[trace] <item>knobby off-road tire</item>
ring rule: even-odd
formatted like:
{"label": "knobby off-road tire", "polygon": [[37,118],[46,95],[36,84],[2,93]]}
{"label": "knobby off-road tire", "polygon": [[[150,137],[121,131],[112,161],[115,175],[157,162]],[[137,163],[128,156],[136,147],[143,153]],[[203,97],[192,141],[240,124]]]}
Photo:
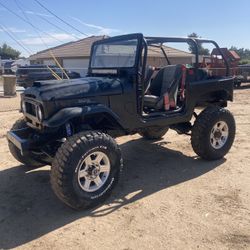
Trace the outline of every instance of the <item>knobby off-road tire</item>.
{"label": "knobby off-road tire", "polygon": [[53,190],[59,199],[69,206],[75,209],[84,209],[93,207],[104,201],[111,193],[118,181],[122,166],[121,151],[113,138],[106,134],[99,132],[81,132],[71,137],[64,142],[58,150],[52,164],[51,173],[51,184]]}
{"label": "knobby off-road tire", "polygon": [[223,108],[217,107],[210,107],[202,111],[197,118],[192,129],[191,139],[191,143],[194,151],[197,155],[204,159],[209,160],[216,160],[222,158],[227,154],[231,147],[234,141],[236,127],[234,118],[232,114],[227,110]]}
{"label": "knobby off-road tire", "polygon": [[148,128],[138,133],[141,135],[141,136],[148,140],[154,140],[161,139],[167,132],[169,128],[168,127],[166,128]]}
{"label": "knobby off-road tire", "polygon": [[[9,150],[10,152],[16,160],[27,166],[35,168],[40,167],[46,165],[45,163],[40,162],[37,155],[31,152],[28,152],[23,155],[22,156],[21,152],[12,142],[8,141]],[[25,120],[22,118],[21,118],[14,123],[11,129],[11,130],[15,130],[25,128],[27,127]]]}
{"label": "knobby off-road tire", "polygon": [[234,85],[235,88],[240,88],[241,84],[241,82],[235,82]]}

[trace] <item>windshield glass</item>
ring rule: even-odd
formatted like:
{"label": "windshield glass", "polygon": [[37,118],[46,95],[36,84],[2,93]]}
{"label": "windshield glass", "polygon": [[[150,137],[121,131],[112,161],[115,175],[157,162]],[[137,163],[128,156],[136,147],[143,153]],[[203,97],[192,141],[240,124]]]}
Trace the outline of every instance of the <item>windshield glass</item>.
{"label": "windshield glass", "polygon": [[93,51],[91,62],[91,67],[94,68],[114,68],[129,67],[133,67],[135,64],[137,45],[138,41],[137,39],[133,39],[131,40],[120,41],[108,42],[104,42],[101,44],[95,45]]}

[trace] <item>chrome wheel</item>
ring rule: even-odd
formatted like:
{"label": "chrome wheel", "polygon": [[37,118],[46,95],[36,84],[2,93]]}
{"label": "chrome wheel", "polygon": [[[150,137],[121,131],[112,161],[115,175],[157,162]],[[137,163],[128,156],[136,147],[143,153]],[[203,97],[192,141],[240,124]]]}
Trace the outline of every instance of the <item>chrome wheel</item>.
{"label": "chrome wheel", "polygon": [[110,162],[108,156],[104,153],[100,151],[96,151],[96,152],[91,153],[79,162],[78,173],[78,182],[80,186],[84,191],[88,192],[92,192],[96,191],[102,187],[104,185],[108,178],[110,171],[111,167],[110,166]]}
{"label": "chrome wheel", "polygon": [[211,146],[215,149],[219,149],[223,147],[227,141],[229,134],[229,129],[227,123],[223,121],[218,121],[213,127],[210,134],[210,140]]}

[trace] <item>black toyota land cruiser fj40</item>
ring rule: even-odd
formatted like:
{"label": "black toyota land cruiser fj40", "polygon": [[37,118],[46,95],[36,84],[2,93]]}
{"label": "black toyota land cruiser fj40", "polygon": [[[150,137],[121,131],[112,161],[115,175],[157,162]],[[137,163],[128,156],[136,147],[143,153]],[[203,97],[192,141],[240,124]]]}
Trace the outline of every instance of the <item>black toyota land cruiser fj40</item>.
{"label": "black toyota land cruiser fj40", "polygon": [[[219,47],[214,41],[189,38],[145,37],[141,34],[130,34],[97,41],[92,45],[90,62],[87,76],[81,79],[45,81],[35,82],[32,87],[25,90],[21,97],[21,111],[24,117],[16,122],[7,135],[10,151],[17,160],[26,165],[36,167],[51,164],[51,184],[56,195],[66,204],[77,209],[92,207],[103,201],[108,197],[118,180],[122,165],[121,152],[113,137],[138,133],[147,139],[159,139],[170,129],[176,130],[180,134],[191,134],[191,143],[194,150],[197,155],[207,160],[214,160],[222,158],[230,149],[233,143],[235,134],[235,122],[231,113],[226,108],[227,102],[233,100],[233,78],[228,76],[222,77],[216,77],[200,67],[199,60],[199,44],[211,43],[220,51]],[[193,46],[196,50],[193,64],[172,64],[164,44],[172,43],[186,43]],[[159,67],[153,67],[149,65],[149,51],[162,52],[165,63]],[[228,64],[225,57],[225,66],[228,73]]]}

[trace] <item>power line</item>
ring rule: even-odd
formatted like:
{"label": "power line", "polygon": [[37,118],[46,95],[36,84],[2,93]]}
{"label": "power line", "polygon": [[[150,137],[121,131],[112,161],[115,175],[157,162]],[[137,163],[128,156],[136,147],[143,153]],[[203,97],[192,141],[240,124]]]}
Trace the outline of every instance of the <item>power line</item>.
{"label": "power line", "polygon": [[59,26],[51,22],[44,17],[40,16],[39,17],[51,25],[55,27],[63,32],[67,33],[68,34],[78,40],[79,40],[79,37],[75,36],[76,35],[71,34],[67,31]]}
{"label": "power line", "polygon": [[0,24],[4,29],[4,30],[11,39],[13,40],[27,52],[29,53],[27,54],[34,54],[34,52],[29,48],[25,45],[24,44],[14,33],[11,29],[6,28],[7,26],[2,23],[2,25]]}
{"label": "power line", "polygon": [[[71,34],[66,30],[55,24],[51,22],[44,17],[39,15],[37,15],[37,16],[51,25],[55,27],[63,32],[68,34],[78,40],[79,40],[79,37],[75,36],[76,35]],[[22,10],[23,14],[26,18],[27,19],[29,19],[26,14],[25,11],[24,12],[22,6],[21,8],[21,3],[17,1],[19,0],[15,0],[17,6]]]}
{"label": "power line", "polygon": [[33,53],[32,51],[27,48],[19,41],[15,38],[13,34],[11,34],[7,28],[0,24],[1,29],[7,33],[9,37],[13,40],[26,51],[29,55]]}
{"label": "power line", "polygon": [[[17,16],[22,19],[22,20],[26,22],[30,25],[31,25],[34,30],[38,35],[42,42],[48,50],[48,45],[46,44],[44,40],[40,34],[38,30],[39,30],[38,28],[31,23],[29,18],[24,11],[22,7],[18,4],[17,0],[15,1],[17,5],[21,11],[24,16],[24,18],[23,18],[17,14],[14,11],[13,15],[15,13],[16,15]],[[1,5],[1,1],[0,3]]]}
{"label": "power line", "polygon": [[[16,0],[16,3],[18,7],[19,7],[23,14],[25,18],[26,19],[24,19],[20,16],[21,19],[27,21],[34,29],[36,33],[37,31],[37,33],[40,38],[42,42],[49,51],[52,57],[56,64],[62,71],[68,80],[69,80],[69,78],[66,72],[62,67],[54,55],[52,51],[45,42],[43,38],[42,38],[40,34],[36,29],[36,28],[30,21],[28,17],[20,5],[19,6]],[[1,1],[0,3],[1,5]],[[17,16],[19,16],[18,14]]]}
{"label": "power line", "polygon": [[21,11],[25,18],[28,22],[30,21],[28,17],[25,12],[24,12],[22,8],[19,4],[20,3],[16,0],[15,1],[15,2],[17,6]]}
{"label": "power line", "polygon": [[58,39],[54,37],[48,33],[44,31],[43,31],[34,25],[28,20],[27,20],[16,13],[9,8],[1,2],[0,1],[0,5],[10,12],[17,17],[23,21],[27,23],[33,27],[34,29],[39,31],[45,34],[53,39],[59,41],[57,42],[63,43],[63,41],[61,41]]}
{"label": "power line", "polygon": [[47,44],[46,44],[40,34],[37,30],[35,26],[31,23],[29,18],[26,14],[19,2],[16,0],[15,1],[17,6],[21,11],[23,15],[26,20],[26,23],[27,21],[29,25],[30,24],[36,33],[37,33],[41,40],[47,48],[48,48]]}
{"label": "power line", "polygon": [[27,21],[29,25],[30,24],[34,30],[38,35],[41,40],[45,46],[47,48],[48,48],[47,44],[46,44],[40,34],[34,26],[30,21],[29,17],[28,17],[21,6],[21,4],[20,6],[17,0],[15,0],[17,6],[21,11],[23,15],[26,20],[26,23]]}
{"label": "power line", "polygon": [[61,18],[57,15],[51,11],[41,3],[37,0],[34,0],[35,2],[48,12],[52,15],[58,19],[62,22],[70,27],[83,35],[88,36],[87,34],[74,27],[74,26],[69,23]]}

